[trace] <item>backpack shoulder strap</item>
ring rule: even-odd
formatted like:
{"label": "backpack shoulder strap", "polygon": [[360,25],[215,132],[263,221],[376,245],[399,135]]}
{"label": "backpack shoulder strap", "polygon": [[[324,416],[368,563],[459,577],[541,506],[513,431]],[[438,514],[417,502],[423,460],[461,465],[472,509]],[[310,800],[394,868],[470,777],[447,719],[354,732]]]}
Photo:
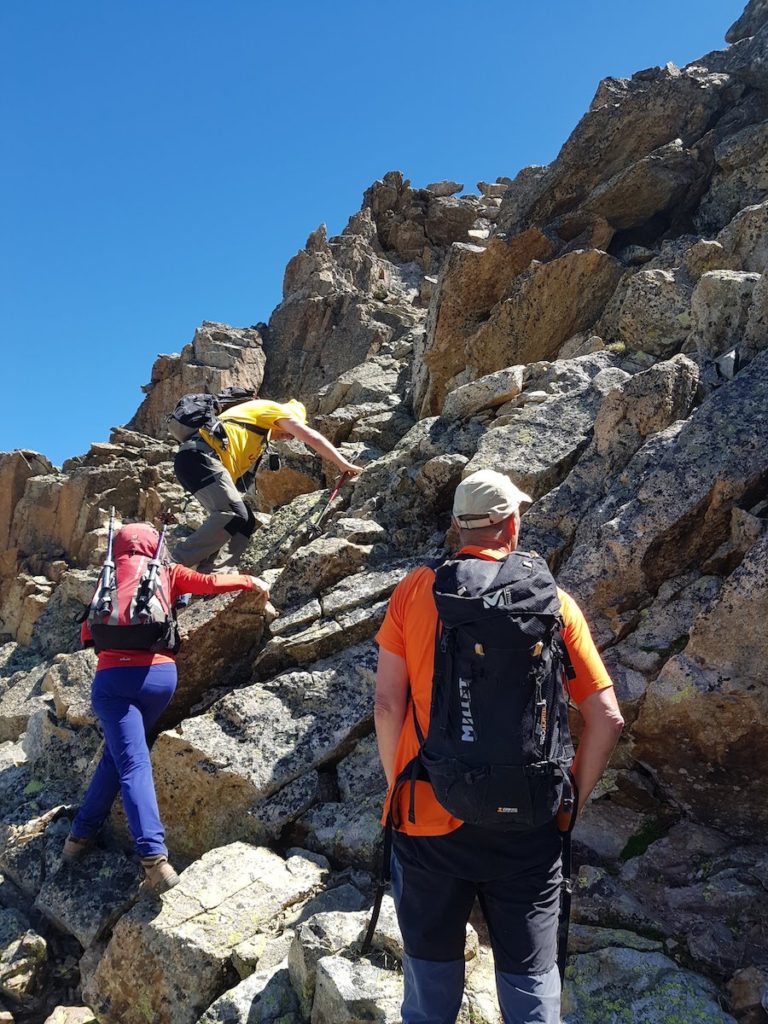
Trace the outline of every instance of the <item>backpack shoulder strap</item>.
{"label": "backpack shoulder strap", "polygon": [[219,422],[226,424],[231,423],[236,425],[242,427],[252,433],[257,434],[263,437],[268,438],[271,432],[271,428],[264,428],[250,422],[229,417],[225,418],[220,418]]}

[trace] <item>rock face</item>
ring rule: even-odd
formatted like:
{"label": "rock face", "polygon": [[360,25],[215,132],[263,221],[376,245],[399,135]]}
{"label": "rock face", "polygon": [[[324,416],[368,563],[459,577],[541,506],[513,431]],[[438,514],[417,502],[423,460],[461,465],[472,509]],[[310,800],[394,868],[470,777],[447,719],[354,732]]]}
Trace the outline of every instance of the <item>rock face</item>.
{"label": "rock face", "polygon": [[512,283],[535,259],[539,260],[551,256],[554,250],[550,241],[538,230],[518,234],[509,244],[500,238],[492,239],[486,248],[458,243],[452,247],[442,270],[432,299],[427,322],[427,337],[417,351],[413,369],[414,379],[414,406],[421,415],[439,413],[447,384],[465,370],[464,345],[485,319],[489,310],[502,300]]}
{"label": "rock face", "polygon": [[619,1001],[636,1020],[664,1019],[673,1007],[680,1020],[696,1024],[733,1024],[734,1018],[722,1010],[718,1003],[716,989],[698,977],[679,970],[672,960],[659,953],[611,948],[575,957],[564,999],[564,1024],[577,1024],[590,1015],[595,1019],[607,1020]]}
{"label": "rock face", "polygon": [[[762,354],[729,385],[713,393],[685,423],[680,421],[648,439],[618,478],[602,505],[579,526],[568,562],[561,575],[563,583],[594,609],[621,603],[628,607],[643,594],[654,593],[665,579],[703,563],[726,538],[733,506],[743,502],[750,506],[753,489],[768,471],[762,438],[767,408],[763,382],[768,372],[768,356]],[[616,545],[608,540],[616,536],[624,539]],[[732,459],[735,450],[739,452],[738,464]],[[666,459],[665,452],[675,453]]]}
{"label": "rock face", "polygon": [[205,321],[196,331],[192,342],[184,347],[180,354],[159,356],[152,369],[151,381],[143,389],[147,396],[128,425],[129,429],[135,430],[167,441],[166,418],[183,394],[195,392],[206,392],[214,394],[234,384],[259,392],[264,374],[265,359],[262,336],[258,328],[235,329],[227,325]]}
{"label": "rock face", "polygon": [[[706,823],[758,837],[768,817],[768,807],[760,794],[760,782],[753,769],[766,753],[763,724],[768,714],[767,694],[758,677],[766,638],[764,630],[747,647],[744,643],[744,623],[752,617],[760,622],[768,609],[768,585],[765,570],[768,559],[768,533],[763,533],[722,587],[715,601],[694,620],[685,649],[669,660],[648,690],[634,734],[637,738],[636,755],[642,761],[652,749],[655,758],[659,756],[659,773],[681,802]],[[735,786],[741,796],[734,807],[733,794]],[[672,732],[678,737],[675,743],[668,742]]]}
{"label": "rock face", "polygon": [[[149,1020],[162,1024],[194,1024],[219,992],[237,979],[230,959],[233,945],[263,931],[282,911],[308,897],[318,885],[319,875],[301,871],[264,848],[235,844],[210,853],[186,871],[178,887],[164,898],[158,913],[158,905],[144,902],[120,918],[86,995],[100,1021],[124,1024],[145,1024]],[[127,976],[123,968],[128,962],[144,965],[138,976]]]}
{"label": "rock face", "polygon": [[735,43],[743,39],[753,36],[768,20],[768,4],[763,0],[748,0],[744,11],[740,18],[732,25],[726,34],[726,42]]}
{"label": "rock face", "polygon": [[317,802],[320,790],[318,771],[350,751],[357,736],[370,730],[375,654],[370,644],[324,662],[315,663],[311,672],[295,671],[278,676],[271,685],[258,684],[238,690],[216,703],[208,714],[184,722],[180,733],[163,733],[153,750],[153,763],[159,801],[170,844],[182,855],[195,857],[225,841],[241,838],[257,842],[276,837],[288,823]]}
{"label": "rock face", "polygon": [[572,336],[592,326],[616,287],[622,273],[622,266],[605,252],[595,249],[571,252],[542,265],[535,265],[515,279],[507,296],[491,310],[490,317],[466,343],[466,360],[470,373],[477,375],[499,369],[506,365],[554,358],[563,344]]}
{"label": "rock face", "polygon": [[[238,328],[205,322],[179,356],[160,356],[134,419],[59,468],[26,449],[0,456],[0,993],[19,1020],[112,1024],[333,1024],[400,1020],[402,941],[388,900],[368,959],[359,952],[381,851],[380,811],[386,787],[373,734],[375,638],[393,588],[412,569],[451,550],[451,495],[462,477],[483,466],[501,470],[535,498],[522,520],[521,545],[544,553],[560,584],[583,605],[612,677],[627,725],[625,737],[574,834],[578,865],[563,1019],[568,1024],[619,1020],[760,1024],[768,967],[765,913],[768,806],[760,770],[768,755],[765,681],[768,547],[768,4],[752,0],[727,36],[732,45],[681,69],[669,65],[606,81],[552,164],[478,184],[478,195],[449,180],[417,188],[396,171],[375,182],[339,237],[317,229],[286,268],[283,299],[265,326]],[[90,701],[94,654],[79,650],[75,618],[88,605],[103,552],[110,506],[127,522],[173,512],[172,543],[200,525],[204,511],[175,482],[164,418],[181,393],[234,384],[305,402],[312,422],[364,470],[326,507],[338,473],[296,442],[281,444],[282,468],[261,467],[251,504],[258,522],[241,567],[268,580],[278,617],[263,617],[248,593],[194,601],[180,612],[179,690],[155,731],[152,758],[161,811],[181,884],[157,902],[138,897],[139,875],[118,806],[82,864],[62,865],[61,847],[102,745]],[[461,1024],[499,1024],[490,951],[482,927],[470,936]]]}
{"label": "rock face", "polygon": [[45,966],[47,951],[45,940],[32,929],[28,920],[16,910],[2,908],[0,912],[0,993],[13,1001],[21,1001],[26,996],[33,993],[39,982],[39,975]]}

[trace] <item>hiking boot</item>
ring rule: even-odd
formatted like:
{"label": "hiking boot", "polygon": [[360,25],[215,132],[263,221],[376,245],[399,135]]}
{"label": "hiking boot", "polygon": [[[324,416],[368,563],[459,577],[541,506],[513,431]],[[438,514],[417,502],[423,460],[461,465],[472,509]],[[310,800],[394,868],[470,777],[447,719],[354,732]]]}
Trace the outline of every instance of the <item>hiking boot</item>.
{"label": "hiking boot", "polygon": [[70,863],[80,860],[92,848],[94,841],[94,837],[77,837],[70,833],[66,838],[63,846],[62,855],[63,861]]}
{"label": "hiking boot", "polygon": [[154,893],[159,894],[166,892],[178,884],[180,878],[170,864],[166,855],[158,855],[147,857],[142,857],[141,861],[145,874],[145,883]]}

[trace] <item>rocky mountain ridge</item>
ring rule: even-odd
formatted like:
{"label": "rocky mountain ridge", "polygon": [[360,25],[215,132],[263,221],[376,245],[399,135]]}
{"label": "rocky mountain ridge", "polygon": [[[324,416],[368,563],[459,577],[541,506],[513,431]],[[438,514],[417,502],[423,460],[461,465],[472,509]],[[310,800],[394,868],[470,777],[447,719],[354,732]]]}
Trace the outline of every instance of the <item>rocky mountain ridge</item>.
{"label": "rocky mountain ridge", "polygon": [[[766,1020],[768,848],[763,840],[768,809],[760,766],[766,763],[768,558],[768,4],[753,0],[728,35],[729,46],[680,69],[671,65],[604,82],[555,161],[465,193],[457,181],[415,188],[397,171],[372,184],[342,235],[329,239],[321,226],[286,268],[283,300],[266,324],[241,329],[205,322],[179,356],[159,356],[134,419],[59,469],[37,452],[0,455],[0,785],[0,994],[9,1020],[69,1024],[205,1024],[398,1022],[400,937],[388,905],[370,959],[358,956],[380,841],[378,818],[384,787],[372,736],[373,640],[393,587],[412,567],[446,549],[451,492],[464,474],[487,466],[506,472],[536,499],[523,521],[522,544],[546,555],[560,582],[584,607],[616,685],[628,727],[609,771],[576,830],[579,868],[563,1021],[758,1022]],[[268,578],[280,617],[268,626],[246,593],[192,604],[179,618],[187,640],[179,659],[179,689],[152,750],[159,803],[183,883],[156,904],[137,899],[138,876],[118,809],[88,870],[60,865],[60,846],[101,744],[88,699],[94,656],[78,650],[72,620],[90,598],[111,504],[126,519],[151,519],[170,506],[179,537],[201,521],[175,481],[163,419],[181,393],[236,383],[306,402],[313,422],[365,470],[342,494],[319,539],[311,535],[333,474],[298,443],[283,444],[281,470],[259,469],[256,532],[243,566]],[[479,921],[467,944],[468,986],[461,1021],[498,1023],[488,951]]]}

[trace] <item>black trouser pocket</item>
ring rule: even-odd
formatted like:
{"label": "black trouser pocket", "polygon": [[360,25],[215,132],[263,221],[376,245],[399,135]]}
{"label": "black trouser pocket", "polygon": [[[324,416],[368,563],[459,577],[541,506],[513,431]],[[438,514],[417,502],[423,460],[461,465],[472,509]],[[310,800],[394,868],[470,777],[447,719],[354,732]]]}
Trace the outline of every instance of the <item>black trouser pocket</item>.
{"label": "black trouser pocket", "polygon": [[174,460],[174,473],[184,489],[193,494],[197,491],[215,482],[220,478],[223,468],[220,462],[199,449],[193,448],[182,448],[177,451]]}

